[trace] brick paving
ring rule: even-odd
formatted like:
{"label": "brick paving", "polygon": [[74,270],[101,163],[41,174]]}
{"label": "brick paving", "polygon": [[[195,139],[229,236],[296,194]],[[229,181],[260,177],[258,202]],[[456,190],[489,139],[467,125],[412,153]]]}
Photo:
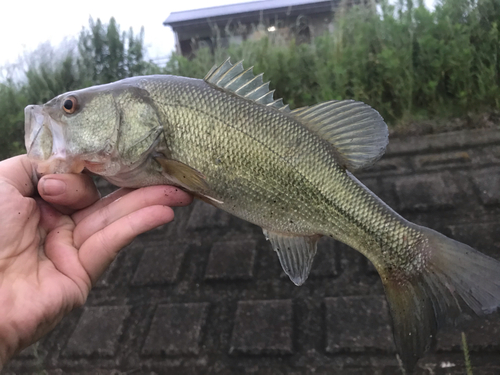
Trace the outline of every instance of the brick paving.
{"label": "brick paving", "polygon": [[[340,243],[324,238],[320,241],[310,277],[302,287],[295,287],[282,271],[278,259],[258,228],[201,202],[195,202],[191,207],[175,209],[176,218],[173,223],[143,235],[122,251],[91,293],[85,306],[71,313],[47,336],[11,361],[2,374],[286,374],[304,374],[391,375],[400,373],[390,329],[390,320],[381,282],[373,267],[364,257]],[[478,130],[391,140],[387,153],[377,166],[356,175],[382,199],[411,221],[431,227],[500,260],[500,130]],[[461,331],[467,335],[475,375],[500,374],[500,313],[481,319],[465,317],[458,328],[448,327],[438,335],[436,346],[418,365],[417,374],[464,374],[464,362],[461,350]]]}

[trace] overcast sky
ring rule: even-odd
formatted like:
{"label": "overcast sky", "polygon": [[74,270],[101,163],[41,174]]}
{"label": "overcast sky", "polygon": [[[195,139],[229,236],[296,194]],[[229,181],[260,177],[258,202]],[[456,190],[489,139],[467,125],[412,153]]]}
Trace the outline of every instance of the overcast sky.
{"label": "overcast sky", "polygon": [[18,56],[34,49],[43,42],[50,41],[53,45],[57,45],[66,38],[76,37],[83,26],[88,26],[89,16],[107,23],[111,17],[115,17],[124,32],[131,26],[137,34],[143,25],[145,29],[145,41],[148,48],[149,58],[166,57],[174,48],[174,37],[170,27],[163,26],[163,22],[171,12],[251,1],[249,0],[162,0],[142,0],[129,2],[113,0],[24,0],[11,0],[6,4],[2,4],[0,12],[0,67],[9,62],[15,62]]}

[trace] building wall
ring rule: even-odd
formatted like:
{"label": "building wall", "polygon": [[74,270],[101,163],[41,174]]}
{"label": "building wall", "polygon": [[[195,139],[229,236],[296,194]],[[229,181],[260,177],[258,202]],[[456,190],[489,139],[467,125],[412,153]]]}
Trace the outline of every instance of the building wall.
{"label": "building wall", "polygon": [[[207,20],[205,24],[187,27],[180,27],[174,28],[178,41],[178,52],[188,57],[195,50],[202,47],[214,48],[215,46],[226,47],[233,43],[240,43],[244,40],[249,39],[258,39],[268,35],[274,34],[286,40],[294,38],[299,42],[308,42],[313,38],[333,29],[333,13],[327,13],[325,14],[314,14],[275,18],[269,17],[262,19],[257,18],[252,21],[241,22],[236,19],[214,22]],[[277,31],[271,32],[267,31],[269,26],[274,26]]]}
{"label": "building wall", "polygon": [[[71,313],[46,337],[10,362],[3,374],[77,374],[299,374],[388,375],[400,373],[392,339],[389,316],[381,282],[375,270],[360,254],[333,240],[322,239],[309,280],[301,287],[294,286],[283,273],[276,256],[258,228],[203,203],[197,202],[189,207],[176,209],[175,222],[141,236],[122,252],[91,293],[85,306]],[[386,155],[375,167],[359,175],[360,179],[386,202],[412,221],[433,228],[470,245],[500,260],[500,130],[477,130],[392,140]],[[460,332],[466,333],[475,375],[500,374],[500,313],[485,318],[465,321],[457,328],[447,328],[438,335],[436,347],[419,364],[418,374],[465,374]]]}

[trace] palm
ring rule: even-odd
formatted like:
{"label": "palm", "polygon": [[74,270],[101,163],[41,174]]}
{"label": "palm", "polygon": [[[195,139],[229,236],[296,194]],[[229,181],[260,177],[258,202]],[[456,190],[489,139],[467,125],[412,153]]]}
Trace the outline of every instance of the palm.
{"label": "palm", "polygon": [[[189,204],[191,198],[185,193],[172,187],[158,186],[133,191],[122,189],[105,198],[98,200],[98,193],[88,177],[74,175],[58,176],[57,179],[66,179],[69,185],[77,187],[60,202],[60,198],[43,197],[46,199],[66,206],[50,205],[40,198],[32,198],[34,188],[29,178],[30,170],[26,160],[18,157],[0,163],[0,317],[0,343],[4,343],[5,347],[0,347],[0,369],[3,360],[35,341],[54,327],[65,314],[84,303],[92,286],[116,255],[119,250],[139,234],[173,219],[173,212],[169,206]],[[18,171],[24,168],[24,175]]]}
{"label": "palm", "polygon": [[[78,252],[71,242],[75,224],[71,218],[58,212],[43,202],[36,202],[33,198],[25,197],[10,187],[3,184],[0,188],[0,206],[3,212],[0,222],[0,268],[4,271],[1,275],[3,281],[0,286],[0,298],[5,299],[0,306],[9,306],[7,321],[13,322],[21,331],[18,339],[23,343],[31,340],[34,334],[37,338],[53,327],[61,318],[62,314],[83,303],[91,287],[90,280],[78,259]],[[39,329],[39,322],[44,322],[53,321],[49,326]],[[46,237],[47,242],[44,251],[40,248]]]}

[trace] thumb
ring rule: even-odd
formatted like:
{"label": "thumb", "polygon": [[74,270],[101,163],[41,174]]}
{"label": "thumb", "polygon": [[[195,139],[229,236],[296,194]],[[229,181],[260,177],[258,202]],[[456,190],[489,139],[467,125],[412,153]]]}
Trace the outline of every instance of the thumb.
{"label": "thumb", "polygon": [[101,197],[91,177],[84,174],[53,174],[47,175],[41,178],[38,184],[38,189],[41,196],[44,200],[60,208],[67,208],[64,210],[60,209],[65,213],[70,213],[75,210],[81,209],[89,206],[97,201]]}

